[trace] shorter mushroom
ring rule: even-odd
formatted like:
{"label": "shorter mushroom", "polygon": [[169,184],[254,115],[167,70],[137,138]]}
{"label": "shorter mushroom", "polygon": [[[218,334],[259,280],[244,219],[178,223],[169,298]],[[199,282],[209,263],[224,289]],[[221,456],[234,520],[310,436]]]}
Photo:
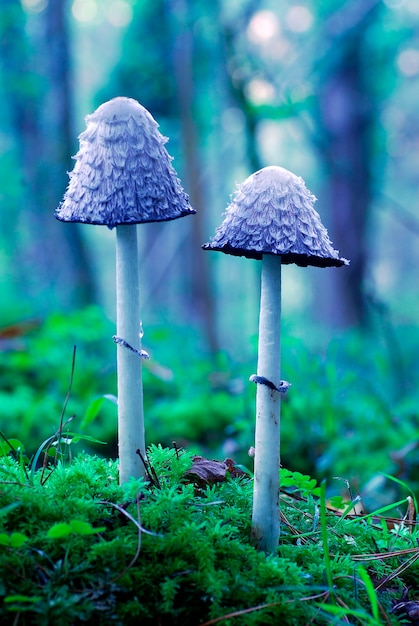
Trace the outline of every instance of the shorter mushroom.
{"label": "shorter mushroom", "polygon": [[214,238],[202,246],[206,250],[214,250],[233,255],[262,260],[262,266],[257,375],[252,375],[251,380],[257,383],[254,476],[254,494],[252,524],[252,533],[258,549],[273,553],[277,548],[280,526],[279,519],[280,416],[280,395],[289,388],[289,384],[280,379],[281,264],[295,263],[300,266],[337,267],[349,264],[332,246],[327,233],[313,205],[316,198],[306,187],[303,179],[278,166],[268,166],[254,173],[238,186],[235,195],[227,209],[225,219],[217,229]]}
{"label": "shorter mushroom", "polygon": [[183,190],[164,145],[167,140],[158,130],[158,125],[149,112],[135,100],[119,96],[103,104],[91,115],[86,117],[87,128],[80,136],[80,148],[75,157],[76,161],[63,201],[54,216],[61,221],[106,225],[111,229],[116,227],[116,279],[117,337],[118,401],[118,434],[121,484],[130,478],[144,475],[144,468],[137,449],[145,459],[145,448],[141,357],[146,356],[141,349],[140,324],[139,277],[136,223],[165,221],[196,213],[189,205],[188,196]]}

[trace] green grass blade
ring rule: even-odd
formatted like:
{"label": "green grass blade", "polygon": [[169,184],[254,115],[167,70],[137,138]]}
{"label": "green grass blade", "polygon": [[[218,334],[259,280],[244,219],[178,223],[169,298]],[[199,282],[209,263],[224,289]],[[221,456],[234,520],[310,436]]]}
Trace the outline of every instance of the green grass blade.
{"label": "green grass blade", "polygon": [[418,512],[418,504],[417,499],[415,494],[412,490],[406,483],[399,479],[391,475],[384,473],[380,474],[389,480],[390,480],[398,484],[408,491],[413,499],[414,504],[415,508],[415,511]]}
{"label": "green grass blade", "polygon": [[370,513],[364,514],[366,515],[357,516],[351,519],[347,519],[347,524],[357,522],[374,517],[378,517],[385,513],[394,509],[408,502],[407,498],[404,499],[391,504],[385,506]]}
{"label": "green grass blade", "polygon": [[320,491],[320,515],[321,533],[323,545],[324,556],[324,560],[326,576],[327,583],[331,593],[333,594],[333,582],[331,568],[330,556],[328,546],[327,524],[326,521],[326,481],[323,480],[321,484]]}
{"label": "green grass blade", "polygon": [[379,608],[378,604],[377,595],[373,584],[368,574],[364,568],[361,565],[358,569],[360,579],[361,579],[365,587],[371,606],[372,614],[378,625],[380,620],[379,617]]}

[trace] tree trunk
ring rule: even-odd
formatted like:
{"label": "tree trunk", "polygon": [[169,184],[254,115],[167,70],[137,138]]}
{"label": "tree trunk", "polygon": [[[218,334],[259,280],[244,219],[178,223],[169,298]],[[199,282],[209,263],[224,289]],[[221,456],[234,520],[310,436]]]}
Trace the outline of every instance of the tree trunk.
{"label": "tree trunk", "polygon": [[343,50],[327,75],[323,77],[318,91],[319,115],[320,155],[326,168],[329,181],[328,196],[331,224],[330,235],[333,242],[350,261],[350,266],[341,271],[330,273],[332,292],[329,315],[332,324],[338,327],[363,326],[367,318],[365,291],[367,252],[366,228],[372,193],[371,152],[373,117],[373,104],[364,85],[365,61],[362,56],[362,40],[365,26],[363,22],[341,44]]}
{"label": "tree trunk", "polygon": [[[45,202],[45,221],[51,221],[51,212],[60,202],[68,182],[67,171],[72,168],[70,156],[75,152],[76,144],[72,124],[72,106],[71,69],[67,18],[68,0],[49,0],[45,12],[45,54],[47,61],[47,81],[49,87],[45,95],[43,110],[47,141],[46,149],[49,172],[45,172],[44,184]],[[96,287],[86,246],[82,236],[80,225],[70,225],[57,224],[54,219],[51,226],[52,235],[62,241],[63,249],[60,270],[62,277],[73,285],[74,304],[81,305],[97,301]],[[56,257],[56,246],[50,250],[50,257]]]}
{"label": "tree trunk", "polygon": [[[18,166],[23,174],[22,199],[17,217],[20,227],[19,240],[17,244],[19,263],[22,268],[22,282],[27,300],[33,298],[34,308],[45,312],[52,303],[68,306],[85,304],[94,301],[95,290],[83,241],[77,226],[58,223],[53,214],[65,190],[72,151],[69,78],[70,74],[67,31],[65,18],[66,0],[50,0],[43,13],[26,18],[19,0],[4,0],[2,10],[9,19],[3,19],[3,29],[1,33],[1,57],[5,88],[17,150]],[[35,21],[30,32],[26,27],[26,19]],[[41,290],[46,296],[42,299],[38,298]]]}
{"label": "tree trunk", "polygon": [[233,79],[231,66],[232,61],[235,57],[235,40],[237,36],[237,29],[245,30],[246,26],[250,19],[253,13],[257,12],[257,3],[251,2],[246,6],[242,7],[240,15],[240,24],[235,24],[223,23],[222,32],[223,44],[226,58],[230,61],[230,71],[226,70],[226,74],[230,95],[233,103],[243,112],[245,120],[245,128],[246,158],[248,162],[250,173],[257,171],[262,168],[257,142],[257,131],[258,119],[257,114],[254,109],[249,104],[248,98],[246,94],[246,76],[239,72],[237,72]]}
{"label": "tree trunk", "polygon": [[196,107],[193,64],[194,52],[194,41],[192,27],[188,19],[188,8],[185,0],[177,0],[169,4],[174,22],[173,35],[173,63],[179,114],[181,123],[182,147],[184,152],[186,175],[186,187],[190,197],[191,205],[197,210],[197,214],[191,218],[190,276],[192,300],[189,307],[203,324],[208,345],[213,354],[219,350],[215,318],[215,305],[211,285],[208,256],[202,252],[201,246],[207,238],[204,219],[206,203],[204,181],[199,142],[197,123],[194,118],[194,111]]}

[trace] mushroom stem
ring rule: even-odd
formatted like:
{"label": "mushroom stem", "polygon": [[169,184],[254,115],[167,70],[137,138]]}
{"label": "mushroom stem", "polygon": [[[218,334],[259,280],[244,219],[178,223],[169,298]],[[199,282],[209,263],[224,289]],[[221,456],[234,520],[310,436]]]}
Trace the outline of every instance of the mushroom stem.
{"label": "mushroom stem", "polygon": [[[268,553],[274,553],[277,547],[279,536],[279,480],[280,458],[280,403],[281,393],[265,385],[257,384],[254,474],[254,489],[252,527],[252,536],[258,548]],[[262,260],[261,294],[259,328],[258,359],[258,376],[264,377],[279,387],[280,383],[280,330],[281,308],[281,256],[277,255],[264,254]]]}
{"label": "mushroom stem", "polygon": [[[142,373],[142,363],[141,356],[132,350],[128,349],[121,343],[117,345],[118,412],[118,442],[120,466],[120,484],[127,482],[131,476],[138,478],[144,475],[144,467],[139,456],[136,451],[140,450],[145,459],[145,446],[143,404]],[[137,231],[136,225],[121,225],[116,227],[116,263],[117,335],[128,343],[136,350],[141,351],[140,327],[139,273],[138,262]]]}

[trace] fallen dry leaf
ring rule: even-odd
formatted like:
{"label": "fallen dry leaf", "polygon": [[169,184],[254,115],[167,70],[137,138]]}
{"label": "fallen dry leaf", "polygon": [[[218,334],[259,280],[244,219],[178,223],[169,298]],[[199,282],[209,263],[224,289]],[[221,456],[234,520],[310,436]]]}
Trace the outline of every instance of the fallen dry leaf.
{"label": "fallen dry leaf", "polygon": [[233,460],[229,458],[225,459],[223,462],[207,459],[201,456],[195,456],[193,459],[193,466],[185,473],[185,477],[189,479],[193,482],[202,483],[211,485],[216,483],[226,481],[227,471],[231,477],[236,477],[244,475],[243,471],[236,467]]}

